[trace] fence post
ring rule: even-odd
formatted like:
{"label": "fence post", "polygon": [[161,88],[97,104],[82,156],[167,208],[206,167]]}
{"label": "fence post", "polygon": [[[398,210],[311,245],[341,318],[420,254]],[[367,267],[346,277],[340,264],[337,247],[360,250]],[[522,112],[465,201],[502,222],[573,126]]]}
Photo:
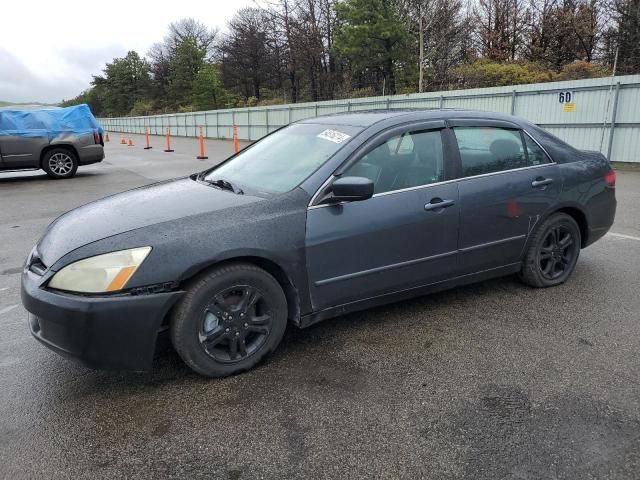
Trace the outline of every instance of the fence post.
{"label": "fence post", "polygon": [[291,123],[291,116],[292,108],[290,105],[288,108],[288,111],[287,124]]}
{"label": "fence post", "polygon": [[615,125],[617,114],[618,103],[620,87],[620,82],[617,82],[614,96],[614,100],[611,120],[610,127],[609,136],[609,140],[607,148],[607,159],[611,161],[612,146],[613,148],[614,133]]}
{"label": "fence post", "polygon": [[220,139],[219,130],[219,113],[216,109],[216,138],[219,139]]}
{"label": "fence post", "polygon": [[251,141],[251,112],[249,108],[247,110],[247,122],[248,140]]}
{"label": "fence post", "polygon": [[439,101],[439,108],[442,109],[443,109],[444,105],[444,97],[445,96],[441,95]]}
{"label": "fence post", "polygon": [[516,99],[517,93],[515,89],[512,91],[511,102],[511,115],[515,115],[516,103]]}
{"label": "fence post", "polygon": [[267,106],[266,109],[266,116],[265,120],[266,126],[266,132],[267,136],[270,132],[269,131],[269,110],[270,110]]}

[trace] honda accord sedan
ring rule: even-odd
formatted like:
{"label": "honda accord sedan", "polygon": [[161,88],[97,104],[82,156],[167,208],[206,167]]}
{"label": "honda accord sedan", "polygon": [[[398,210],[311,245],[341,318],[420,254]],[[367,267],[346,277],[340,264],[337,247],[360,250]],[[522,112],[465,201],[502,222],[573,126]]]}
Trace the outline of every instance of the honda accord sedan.
{"label": "honda accord sedan", "polygon": [[22,300],[29,313],[29,327],[34,337],[57,352],[77,359],[94,368],[150,370],[159,332],[168,331],[176,351],[189,367],[204,376],[221,377],[250,369],[278,346],[288,325],[303,328],[330,317],[489,278],[514,274],[531,287],[551,287],[565,282],[573,272],[581,250],[601,238],[612,225],[616,209],[615,174],[603,154],[575,149],[533,124],[513,117],[474,111],[391,111],[342,114],[309,119],[282,128],[207,171],[117,194],[70,211],[53,222],[29,255],[22,276]]}

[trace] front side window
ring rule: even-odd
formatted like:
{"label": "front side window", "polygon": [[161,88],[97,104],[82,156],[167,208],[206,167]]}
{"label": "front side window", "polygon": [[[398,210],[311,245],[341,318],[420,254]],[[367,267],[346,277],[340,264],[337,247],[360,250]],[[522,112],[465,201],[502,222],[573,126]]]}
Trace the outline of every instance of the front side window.
{"label": "front side window", "polygon": [[342,176],[353,176],[370,178],[374,184],[374,194],[431,184],[444,180],[443,157],[443,150],[441,132],[437,131],[425,131],[409,132],[393,137],[367,153],[348,169]]}
{"label": "front side window", "polygon": [[300,184],[356,135],[362,129],[354,126],[299,123],[290,125],[262,139],[227,162],[212,170],[204,177],[206,181],[224,180],[239,188],[266,193],[280,193],[292,190]]}
{"label": "front side window", "polygon": [[454,127],[454,131],[458,144],[461,160],[462,176],[466,177],[520,168],[546,163],[548,159],[542,150],[527,136],[518,130],[490,127]]}

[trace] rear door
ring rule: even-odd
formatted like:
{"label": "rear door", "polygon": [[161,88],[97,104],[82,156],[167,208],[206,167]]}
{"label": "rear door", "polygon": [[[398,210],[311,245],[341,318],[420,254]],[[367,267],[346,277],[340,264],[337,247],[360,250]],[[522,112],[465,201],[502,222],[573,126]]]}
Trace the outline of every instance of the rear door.
{"label": "rear door", "polygon": [[3,165],[6,168],[13,168],[17,169],[24,168],[35,168],[39,167],[40,155],[44,147],[49,144],[47,136],[26,136],[8,135],[0,137]]}
{"label": "rear door", "polygon": [[49,143],[47,131],[38,124],[34,125],[30,125],[30,128],[24,128],[16,124],[12,115],[5,114],[0,110],[0,158],[2,163],[0,165],[4,168],[12,168],[16,169],[27,168],[35,168],[39,167],[40,155],[43,149]]}
{"label": "rear door", "polygon": [[405,130],[373,141],[373,145],[356,155],[356,161],[339,175],[367,177],[375,183],[375,195],[368,200],[331,205],[311,205],[307,218],[307,259],[313,306],[316,311],[418,286],[437,282],[455,275],[456,267],[459,207],[456,181],[447,181],[448,148],[443,148],[444,126],[441,121],[442,127],[405,127]]}
{"label": "rear door", "polygon": [[529,234],[542,216],[557,200],[563,182],[558,167],[529,135],[515,126],[501,122],[459,120],[452,123],[460,157],[458,186],[460,197],[459,260],[462,274],[474,273],[520,262],[522,253]]}

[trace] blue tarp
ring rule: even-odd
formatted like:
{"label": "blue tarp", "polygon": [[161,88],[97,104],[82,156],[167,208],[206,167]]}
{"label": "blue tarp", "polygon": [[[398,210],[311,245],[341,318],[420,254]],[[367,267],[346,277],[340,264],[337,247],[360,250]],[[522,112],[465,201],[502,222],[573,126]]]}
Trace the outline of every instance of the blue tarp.
{"label": "blue tarp", "polygon": [[96,131],[103,134],[103,129],[86,104],[62,108],[45,108],[33,110],[0,109],[0,135],[8,135],[33,138],[38,137],[47,137],[51,140],[59,135],[70,134],[92,134]]}

